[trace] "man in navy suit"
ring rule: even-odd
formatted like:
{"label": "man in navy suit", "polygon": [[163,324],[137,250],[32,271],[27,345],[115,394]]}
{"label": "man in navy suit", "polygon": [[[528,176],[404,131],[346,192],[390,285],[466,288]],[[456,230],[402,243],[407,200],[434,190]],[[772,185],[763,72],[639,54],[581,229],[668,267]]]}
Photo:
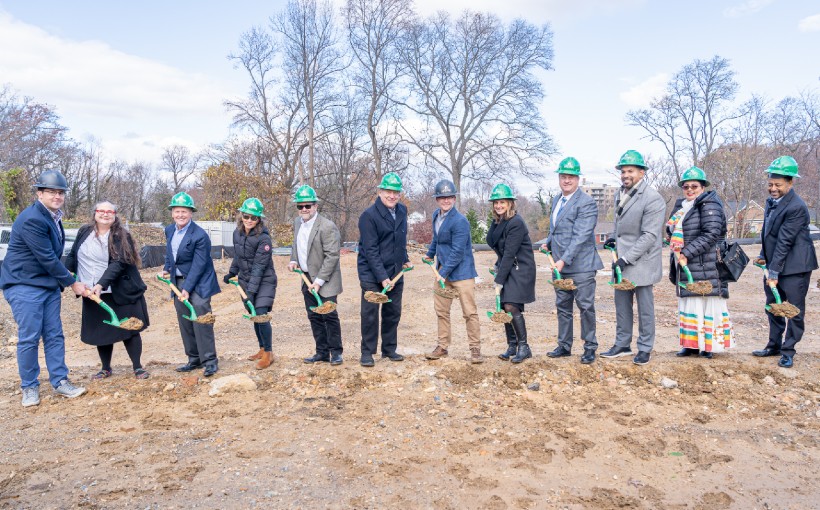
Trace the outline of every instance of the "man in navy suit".
{"label": "man in navy suit", "polygon": [[65,343],[60,314],[62,289],[70,286],[76,295],[82,295],[88,287],[77,281],[60,260],[64,249],[64,233],[61,208],[64,203],[67,182],[62,173],[56,170],[45,170],[35,184],[37,200],[20,213],[13,225],[7,253],[0,272],[0,285],[18,326],[17,360],[23,396],[22,403],[23,407],[35,406],[40,403],[38,354],[40,338],[42,337],[49,379],[57,394],[71,399],[85,393],[85,388],[74,386],[68,379],[69,370],[65,362]]}
{"label": "man in navy suit", "polygon": [[768,168],[768,189],[769,193],[762,232],[762,248],[757,262],[767,266],[769,280],[763,284],[768,304],[774,303],[775,299],[769,285],[774,283],[783,301],[787,301],[799,309],[799,314],[788,321],[784,318],[768,313],[769,327],[769,338],[765,349],[753,351],[753,355],[760,357],[781,356],[778,365],[785,368],[792,368],[796,344],[801,340],[805,327],[805,302],[812,271],[818,268],[815,250],[809,234],[809,212],[805,202],[793,191],[793,177],[799,177],[797,162],[791,156],[783,156],[774,160]]}
{"label": "man in navy suit", "polygon": [[[382,338],[381,354],[383,358],[388,358],[392,361],[403,361],[403,356],[397,352],[397,330],[401,315],[403,279],[399,280],[389,291],[391,302],[380,305],[364,300],[365,291],[373,291],[378,292],[390,285],[391,278],[410,265],[406,249],[407,237],[407,208],[399,202],[402,189],[402,183],[398,175],[392,172],[385,175],[378,187],[378,197],[373,205],[366,209],[360,217],[358,225],[360,234],[357,268],[362,291],[360,312],[362,341],[361,346],[361,366],[374,367],[374,357],[378,343],[379,331]],[[378,322],[381,314],[381,328]]]}
{"label": "man in navy suit", "polygon": [[218,371],[218,362],[216,350],[213,324],[204,324],[190,321],[182,317],[189,312],[181,301],[187,299],[193,307],[198,317],[211,312],[210,297],[220,292],[211,255],[211,245],[209,235],[191,219],[196,209],[193,199],[186,192],[174,194],[168,207],[171,211],[174,223],[165,228],[167,242],[163,277],[172,279],[181,292],[181,298],[175,301],[178,322],[188,363],[175,368],[179,372],[189,372],[204,366],[204,377],[210,377]]}
{"label": "man in navy suit", "polygon": [[[425,258],[429,264],[435,256],[437,269],[442,280],[434,282],[437,287],[441,281],[449,288],[457,290],[463,316],[465,320],[472,363],[483,363],[480,351],[480,326],[475,297],[475,279],[477,275],[473,256],[469,222],[455,207],[457,192],[454,183],[448,180],[442,180],[436,184],[434,196],[439,207],[433,214],[433,238]],[[453,300],[434,293],[434,306],[438,320],[438,346],[425,358],[435,360],[447,356],[451,338],[450,310]]]}
{"label": "man in navy suit", "polygon": [[596,248],[594,230],[597,223],[598,209],[594,200],[579,188],[580,174],[580,164],[574,157],[568,157],[561,161],[557,170],[562,194],[553,200],[549,235],[544,247],[553,253],[556,268],[564,277],[573,279],[577,290],[561,290],[555,287],[558,322],[558,346],[547,355],[552,358],[570,356],[573,340],[573,299],[580,311],[581,337],[584,341],[584,351],[580,363],[587,364],[593,363],[598,345],[596,334],[596,320],[594,302],[596,286],[596,272],[604,267]]}

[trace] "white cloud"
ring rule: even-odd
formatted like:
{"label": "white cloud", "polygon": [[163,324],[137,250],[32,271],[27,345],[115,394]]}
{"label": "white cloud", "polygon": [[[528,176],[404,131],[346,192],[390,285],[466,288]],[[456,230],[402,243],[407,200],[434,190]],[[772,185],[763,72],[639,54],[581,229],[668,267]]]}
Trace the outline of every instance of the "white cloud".
{"label": "white cloud", "polygon": [[800,20],[798,24],[798,27],[801,32],[815,32],[820,31],[820,14],[816,14],[818,15],[809,16]]}
{"label": "white cloud", "polygon": [[724,9],[723,13],[724,17],[731,18],[735,18],[753,14],[761,10],[768,5],[773,3],[777,0],[746,0],[746,1],[728,8]]}
{"label": "white cloud", "polygon": [[443,4],[440,0],[415,0],[415,7],[420,14],[428,15],[444,9],[452,14],[467,10],[485,12],[492,12],[504,19],[523,18],[534,23],[552,22],[572,18],[584,17],[595,14],[608,13],[634,8],[647,3],[647,0],[577,0],[573,1],[559,0],[543,0],[536,2],[529,0],[508,0],[502,3],[492,0],[452,0]]}
{"label": "white cloud", "polygon": [[648,106],[651,100],[660,96],[664,93],[669,77],[668,73],[660,73],[653,76],[621,93],[619,97],[629,108],[642,108]]}

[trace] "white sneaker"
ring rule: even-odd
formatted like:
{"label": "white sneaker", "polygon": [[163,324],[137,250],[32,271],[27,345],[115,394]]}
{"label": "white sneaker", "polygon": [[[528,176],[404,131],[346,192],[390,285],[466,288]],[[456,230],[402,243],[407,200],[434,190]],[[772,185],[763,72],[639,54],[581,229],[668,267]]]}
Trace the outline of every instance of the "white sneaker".
{"label": "white sneaker", "polygon": [[57,388],[55,388],[55,392],[59,395],[69,398],[75,398],[80,396],[86,392],[86,389],[83,387],[73,385],[68,379],[63,379],[59,384]]}
{"label": "white sneaker", "polygon": [[28,407],[40,405],[39,387],[35,386],[36,387],[22,388],[22,407]]}

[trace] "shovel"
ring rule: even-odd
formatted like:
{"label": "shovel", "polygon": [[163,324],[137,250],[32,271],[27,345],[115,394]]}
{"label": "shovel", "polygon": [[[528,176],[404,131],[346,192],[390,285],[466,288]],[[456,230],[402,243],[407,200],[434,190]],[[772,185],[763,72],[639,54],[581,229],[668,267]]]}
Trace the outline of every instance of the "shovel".
{"label": "shovel", "polygon": [[367,291],[365,292],[364,297],[368,302],[379,304],[387,303],[393,301],[388,298],[386,294],[405,273],[414,269],[414,266],[410,266],[402,269],[389,283],[381,292]]}
{"label": "shovel", "polygon": [[713,289],[711,282],[707,281],[701,281],[695,282],[687,265],[682,263],[679,258],[678,262],[681,268],[683,269],[687,279],[687,283],[678,282],[678,286],[690,292],[701,295],[706,295],[711,293]]}
{"label": "shovel", "polygon": [[239,292],[240,295],[251,314],[252,315],[243,314],[243,318],[248,319],[256,323],[261,323],[270,322],[271,318],[269,314],[257,315],[255,308],[236,278],[230,278],[229,283],[235,286]]}
{"label": "shovel", "polygon": [[198,317],[193,307],[187,299],[182,299],[180,290],[168,279],[163,278],[161,275],[157,275],[157,279],[169,285],[169,286],[174,293],[188,309],[191,314],[187,316],[185,315],[181,316],[185,319],[202,324],[213,324],[215,321],[215,317],[212,313],[208,313],[200,317]]}
{"label": "shovel", "polygon": [[436,268],[432,260],[428,261],[429,260],[421,259],[424,263],[431,267],[436,277],[439,284],[440,288],[435,288],[434,293],[444,298],[449,299],[453,299],[458,297],[458,291],[455,289],[446,287],[440,274]]}
{"label": "shovel", "polygon": [[[501,306],[501,300],[500,295],[501,289],[497,284],[495,287],[495,298],[496,308],[495,312],[488,311],[487,314],[491,321],[498,323],[508,323],[512,322],[512,315],[508,312],[502,311]],[[490,274],[495,276],[495,272],[493,269],[489,269]]]}
{"label": "shovel", "polygon": [[551,252],[543,248],[538,250],[547,255],[553,275],[553,280],[547,282],[560,290],[569,291],[576,290],[577,288],[574,284],[573,279],[564,279],[556,267]]}
{"label": "shovel", "polygon": [[119,319],[113,309],[109,305],[102,301],[100,297],[88,290],[82,295],[85,297],[93,301],[102,307],[110,316],[110,320],[102,321],[106,324],[128,330],[138,331],[142,328],[144,324],[140,319],[134,318],[129,318]]}
{"label": "shovel", "polygon": [[294,268],[294,272],[299,274],[316,300],[318,305],[314,307],[310,307],[310,310],[318,314],[327,314],[336,310],[337,304],[331,301],[323,302],[316,291],[310,287],[312,284],[305,275],[304,272],[297,268]]}
{"label": "shovel", "polygon": [[762,269],[766,281],[770,288],[776,302],[770,305],[766,305],[765,309],[774,315],[790,319],[798,315],[800,311],[797,307],[787,302],[783,302],[775,284],[771,283],[768,283],[769,277],[768,269],[765,264],[759,264],[756,260],[754,265]]}
{"label": "shovel", "polygon": [[[614,275],[616,278],[616,282],[608,282],[610,286],[617,290],[631,290],[635,289],[634,283],[628,280],[623,281],[622,273],[620,267],[616,265],[614,268]],[[613,263],[617,262],[617,257],[615,248],[606,248],[611,251]]]}

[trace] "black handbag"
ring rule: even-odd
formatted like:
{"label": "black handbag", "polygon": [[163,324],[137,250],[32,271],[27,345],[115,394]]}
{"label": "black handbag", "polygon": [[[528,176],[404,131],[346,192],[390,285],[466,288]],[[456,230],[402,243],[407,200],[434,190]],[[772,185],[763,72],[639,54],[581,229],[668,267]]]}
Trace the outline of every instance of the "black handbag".
{"label": "black handbag", "polygon": [[748,264],[750,260],[740,245],[736,242],[729,244],[722,242],[717,249],[717,266],[720,280],[724,282],[737,282]]}

